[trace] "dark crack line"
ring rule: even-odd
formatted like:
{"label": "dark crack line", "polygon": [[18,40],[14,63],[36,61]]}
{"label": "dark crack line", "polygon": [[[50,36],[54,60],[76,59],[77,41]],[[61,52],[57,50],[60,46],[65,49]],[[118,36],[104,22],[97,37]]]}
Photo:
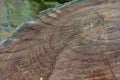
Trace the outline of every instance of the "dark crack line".
{"label": "dark crack line", "polygon": [[76,34],[73,34],[66,39],[71,39],[66,42],[62,44],[64,45],[60,48],[59,49],[55,49],[56,52],[53,52],[57,55],[53,58],[51,65],[52,65],[51,71],[47,74],[48,75],[44,77],[43,80],[49,80],[50,76],[52,75],[55,68],[55,64],[56,65],[59,54],[67,47],[69,42],[73,39]]}
{"label": "dark crack line", "polygon": [[[110,71],[113,76],[114,80],[118,80],[115,75],[112,69],[109,61],[108,60],[107,65],[104,58],[104,54],[105,52],[104,51],[100,53],[102,59],[104,63],[104,65],[108,66]],[[104,17],[100,15],[95,11],[96,14],[102,21],[103,30],[106,31],[105,24],[104,26],[105,20],[104,22]],[[99,42],[100,37],[101,36],[99,36],[96,43],[97,44],[98,40]],[[102,49],[100,48],[102,47],[98,46],[100,50]],[[102,33],[105,34],[105,32]],[[107,36],[106,35],[106,37],[107,37]],[[106,44],[107,46],[107,43]]]}
{"label": "dark crack line", "polygon": [[[45,24],[50,26],[59,27],[67,27],[63,25],[54,25],[46,22],[39,18],[40,21]],[[67,25],[67,26],[71,26],[72,25]]]}
{"label": "dark crack line", "polygon": [[63,45],[65,46],[61,48],[62,49],[57,50],[56,54],[57,54],[53,59],[51,65],[52,66],[51,71],[47,74],[48,75],[44,77],[43,80],[49,80],[50,76],[52,75],[55,68],[55,64],[56,65],[59,54],[64,50],[67,45]]}

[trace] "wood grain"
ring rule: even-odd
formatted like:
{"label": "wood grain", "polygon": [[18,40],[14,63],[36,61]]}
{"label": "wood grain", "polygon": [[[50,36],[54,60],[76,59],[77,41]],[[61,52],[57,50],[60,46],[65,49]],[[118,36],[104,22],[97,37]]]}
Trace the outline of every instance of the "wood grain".
{"label": "wood grain", "polygon": [[118,0],[91,0],[89,1],[83,2],[79,2],[79,1],[71,5],[64,7],[59,10],[53,11],[54,12],[49,12],[44,16],[40,18],[34,23],[29,26],[30,27],[25,28],[23,32],[13,40],[11,44],[10,44],[0,52],[0,80],[119,80],[120,78],[120,43],[120,1]]}

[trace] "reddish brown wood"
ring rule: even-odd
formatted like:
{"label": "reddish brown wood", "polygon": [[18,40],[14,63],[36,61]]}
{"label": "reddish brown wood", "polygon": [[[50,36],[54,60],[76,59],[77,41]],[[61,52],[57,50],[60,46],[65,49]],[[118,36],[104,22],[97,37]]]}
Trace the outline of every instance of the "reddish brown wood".
{"label": "reddish brown wood", "polygon": [[69,6],[67,6],[61,9],[54,12],[50,12],[38,20],[23,31],[18,37],[14,39],[10,45],[1,51],[0,56],[0,80],[120,80],[120,25],[120,1],[118,0],[91,0],[89,1],[83,2],[79,2]]}

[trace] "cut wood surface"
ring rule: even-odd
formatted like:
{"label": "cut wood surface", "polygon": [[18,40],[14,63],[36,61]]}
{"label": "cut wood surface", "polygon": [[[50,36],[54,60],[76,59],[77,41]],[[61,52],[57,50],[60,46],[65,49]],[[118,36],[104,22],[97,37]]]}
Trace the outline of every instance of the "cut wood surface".
{"label": "cut wood surface", "polygon": [[49,12],[45,15],[41,17],[36,17],[37,19],[25,28],[23,30],[19,35],[15,37],[11,37],[10,39],[14,38],[13,39],[9,45],[8,45],[3,49],[1,49],[0,56],[0,80],[120,80],[120,24],[120,1],[118,0],[87,0],[82,2],[78,1],[76,1],[72,4],[64,7],[60,9]]}

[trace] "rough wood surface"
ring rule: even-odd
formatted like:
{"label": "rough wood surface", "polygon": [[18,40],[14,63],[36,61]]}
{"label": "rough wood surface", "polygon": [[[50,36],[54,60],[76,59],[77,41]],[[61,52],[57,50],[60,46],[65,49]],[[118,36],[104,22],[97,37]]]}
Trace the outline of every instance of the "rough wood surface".
{"label": "rough wood surface", "polygon": [[120,1],[118,0],[88,0],[90,1],[82,2],[77,2],[72,5],[67,6],[62,8],[62,9],[47,13],[46,15],[35,21],[35,23],[31,24],[29,27],[25,28],[23,32],[13,40],[11,44],[9,44],[6,48],[1,50],[0,57],[0,80],[120,80],[120,25]]}

